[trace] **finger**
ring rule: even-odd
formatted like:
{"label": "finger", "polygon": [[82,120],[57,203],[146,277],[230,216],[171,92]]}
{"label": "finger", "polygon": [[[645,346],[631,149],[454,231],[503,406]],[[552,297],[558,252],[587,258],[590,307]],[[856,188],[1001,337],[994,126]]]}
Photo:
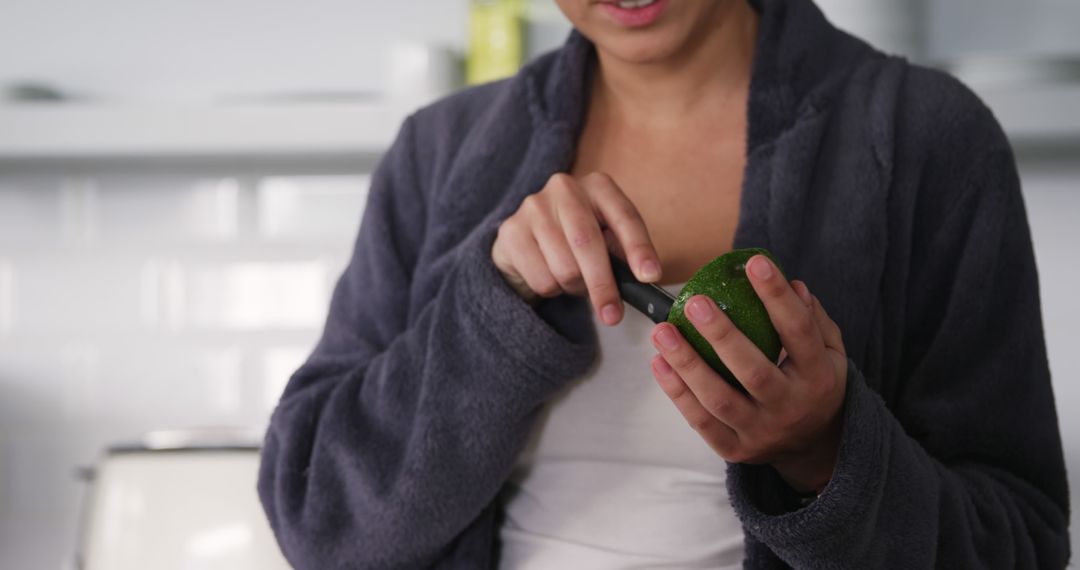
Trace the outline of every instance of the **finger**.
{"label": "finger", "polygon": [[493,258],[511,286],[517,292],[527,301],[532,302],[537,297],[554,297],[561,293],[561,289],[548,269],[547,264],[531,234],[521,224],[511,221],[499,227],[499,234],[493,248]]}
{"label": "finger", "polygon": [[826,363],[824,351],[824,342],[811,309],[803,301],[772,262],[765,255],[756,255],[747,262],[747,275],[754,289],[764,305],[790,359],[798,366],[820,366]]}
{"label": "finger", "polygon": [[614,234],[611,230],[604,228],[602,232],[608,251],[613,254],[619,259],[626,260],[626,255]]}
{"label": "finger", "polygon": [[753,342],[748,339],[716,305],[712,299],[703,295],[696,295],[686,303],[685,314],[701,335],[708,341],[722,361],[748,392],[755,401],[767,404],[780,400],[789,387],[786,380],[776,367]]}
{"label": "finger", "polygon": [[840,327],[828,316],[820,302],[816,296],[812,296],[815,317],[823,333],[828,350],[828,355],[834,367],[835,377],[842,382],[847,376],[848,370],[848,364]]}
{"label": "finger", "polygon": [[805,283],[799,280],[793,280],[790,282],[792,288],[806,307],[813,307],[813,300],[808,288]]}
{"label": "finger", "polygon": [[737,430],[746,426],[755,409],[755,404],[730,385],[711,368],[682,336],[674,326],[668,323],[662,323],[653,328],[653,342],[664,359],[683,381],[706,411],[727,425]]}
{"label": "finger", "polygon": [[557,199],[556,214],[560,225],[579,268],[591,301],[594,306],[601,321],[608,325],[615,325],[621,320],[623,311],[621,301],[611,268],[609,254],[597,219],[588,200],[577,187],[568,186],[556,193]]}
{"label": "finger", "polygon": [[546,260],[536,242],[530,239],[530,243],[515,251],[514,256],[518,259],[519,271],[530,290],[540,297],[551,298],[561,295],[564,291],[550,271]]}
{"label": "finger", "polygon": [[822,332],[826,346],[835,350],[841,354],[846,355],[843,343],[841,330],[837,324],[831,319],[825,311],[819,300],[816,296],[811,296],[813,312],[819,328]]}
{"label": "finger", "polygon": [[636,207],[609,176],[601,173],[594,173],[582,179],[582,185],[590,199],[593,207],[603,226],[611,231],[619,244],[623,257],[631,267],[636,277],[643,282],[657,282],[661,276],[661,268],[658,256],[644,221]]}
{"label": "finger", "polygon": [[818,299],[810,293],[808,288],[805,283],[799,280],[791,281],[792,288],[807,307],[811,309],[826,346],[832,348],[836,349],[843,353],[843,347],[841,331],[836,323],[830,318]]}
{"label": "finger", "polygon": [[735,431],[713,415],[704,407],[678,374],[668,363],[663,356],[658,354],[652,360],[652,370],[659,386],[672,401],[691,427],[700,434],[705,441],[722,456],[738,442],[738,435]]}
{"label": "finger", "polygon": [[537,243],[547,268],[563,292],[575,295],[582,295],[586,293],[581,270],[576,259],[571,250],[564,233],[553,218],[553,214],[551,218],[543,217],[535,217],[532,233]]}

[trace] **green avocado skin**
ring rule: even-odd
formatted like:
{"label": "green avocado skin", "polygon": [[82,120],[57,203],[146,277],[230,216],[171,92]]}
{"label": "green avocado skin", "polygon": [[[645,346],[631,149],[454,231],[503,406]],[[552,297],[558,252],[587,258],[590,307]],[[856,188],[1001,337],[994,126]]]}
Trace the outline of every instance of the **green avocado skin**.
{"label": "green avocado skin", "polygon": [[677,327],[681,333],[710,366],[728,382],[741,391],[745,390],[715,352],[709,343],[696,329],[685,315],[685,304],[692,296],[701,294],[712,298],[736,326],[741,331],[757,346],[772,363],[777,361],[781,348],[780,339],[763,304],[754,290],[746,274],[746,264],[751,257],[761,254],[767,256],[779,268],[779,264],[770,252],[759,247],[734,250],[711,261],[696,272],[681,290],[666,320]]}

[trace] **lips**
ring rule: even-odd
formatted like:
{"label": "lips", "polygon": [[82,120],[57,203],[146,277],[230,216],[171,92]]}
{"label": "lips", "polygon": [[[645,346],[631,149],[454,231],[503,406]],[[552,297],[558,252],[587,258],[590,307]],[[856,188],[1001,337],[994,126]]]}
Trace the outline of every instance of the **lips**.
{"label": "lips", "polygon": [[609,18],[617,24],[625,27],[634,28],[646,27],[656,22],[663,12],[669,0],[610,0],[602,3],[601,7]]}

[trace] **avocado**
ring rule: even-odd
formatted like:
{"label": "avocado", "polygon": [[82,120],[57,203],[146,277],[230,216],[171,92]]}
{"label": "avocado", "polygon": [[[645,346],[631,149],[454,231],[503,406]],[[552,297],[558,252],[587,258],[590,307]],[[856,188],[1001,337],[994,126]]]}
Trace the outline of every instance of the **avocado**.
{"label": "avocado", "polygon": [[745,393],[745,390],[720,359],[711,346],[686,317],[684,311],[686,302],[694,295],[705,295],[713,299],[735,325],[741,331],[754,343],[771,362],[777,362],[781,348],[780,339],[763,304],[754,290],[746,274],[746,264],[751,257],[759,254],[767,256],[779,269],[779,264],[767,250],[758,247],[734,250],[715,259],[698,270],[687,282],[678,295],[666,321],[677,327],[681,333],[710,366],[730,384]]}

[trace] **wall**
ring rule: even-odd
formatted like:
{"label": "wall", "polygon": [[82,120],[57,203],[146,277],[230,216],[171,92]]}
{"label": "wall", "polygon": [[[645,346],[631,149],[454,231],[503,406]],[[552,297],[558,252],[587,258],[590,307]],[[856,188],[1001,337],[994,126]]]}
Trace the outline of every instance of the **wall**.
{"label": "wall", "polygon": [[366,174],[266,175],[253,171],[209,172],[190,167],[136,174],[123,168],[92,173],[0,174],[0,569],[60,568],[73,551],[82,486],[75,477],[77,467],[90,465],[105,445],[134,440],[152,429],[222,426],[252,427],[261,430],[288,377],[310,350],[324,318],[331,289],[347,258],[367,193]]}
{"label": "wall", "polygon": [[1013,57],[1017,55],[1046,55],[1059,57],[1070,56],[1074,59],[1080,55],[1080,37],[1077,33],[1077,27],[1080,22],[1080,4],[1072,0],[1026,0],[1019,2],[1012,0],[939,0],[928,2],[928,49],[936,58],[945,59],[976,55]]}

